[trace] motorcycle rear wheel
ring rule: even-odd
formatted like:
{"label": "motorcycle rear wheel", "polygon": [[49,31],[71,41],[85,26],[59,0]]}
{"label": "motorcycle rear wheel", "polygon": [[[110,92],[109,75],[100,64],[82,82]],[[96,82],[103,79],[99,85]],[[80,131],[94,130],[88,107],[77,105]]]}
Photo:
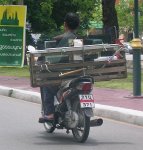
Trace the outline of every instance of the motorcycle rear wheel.
{"label": "motorcycle rear wheel", "polygon": [[53,133],[55,129],[56,128],[48,123],[44,123],[44,127],[47,132],[49,133]]}
{"label": "motorcycle rear wheel", "polygon": [[78,114],[79,118],[79,122],[76,128],[72,129],[72,133],[74,138],[77,142],[84,143],[87,139],[89,134],[90,128],[90,117],[87,117],[84,112],[80,107],[80,105],[79,101],[75,101],[73,105],[73,110]]}

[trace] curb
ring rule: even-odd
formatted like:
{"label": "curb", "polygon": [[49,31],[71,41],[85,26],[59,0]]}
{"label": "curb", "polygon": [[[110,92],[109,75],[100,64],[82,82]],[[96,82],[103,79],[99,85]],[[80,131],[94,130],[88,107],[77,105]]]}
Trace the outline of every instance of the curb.
{"label": "curb", "polygon": [[[96,116],[108,118],[119,121],[124,122],[141,126],[143,126],[143,112],[141,111],[134,110],[130,109],[120,108],[121,107],[116,107],[105,105],[95,104],[95,109],[93,109],[95,117]],[[40,104],[41,102],[41,100],[40,93],[36,92],[32,92],[23,90],[20,90],[12,88],[4,87],[5,86],[0,86],[0,95],[6,96],[23,100]]]}
{"label": "curb", "polygon": [[36,103],[41,104],[41,100],[40,93],[34,92],[25,91],[23,90],[13,89],[13,91],[11,95],[11,97],[23,100]]}
{"label": "curb", "polygon": [[94,109],[94,113],[95,115],[111,119],[119,121],[128,123],[137,125],[142,126],[143,126],[143,112],[141,111],[134,110],[130,109],[120,108],[121,107],[116,107],[105,105],[96,104],[96,109]]}
{"label": "curb", "polygon": [[41,102],[40,93],[36,92],[32,92],[23,90],[13,89],[15,88],[10,88],[2,86],[0,86],[0,95],[6,96],[19,99],[31,102],[38,103],[40,104]]}

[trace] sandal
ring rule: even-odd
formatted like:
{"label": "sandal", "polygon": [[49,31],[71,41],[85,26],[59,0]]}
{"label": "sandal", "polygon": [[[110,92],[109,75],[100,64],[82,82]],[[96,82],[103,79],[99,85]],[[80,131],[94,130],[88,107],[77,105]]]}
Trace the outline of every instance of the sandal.
{"label": "sandal", "polygon": [[53,123],[54,119],[54,117],[52,113],[51,115],[45,116],[40,117],[39,119],[39,123],[43,123],[48,122]]}

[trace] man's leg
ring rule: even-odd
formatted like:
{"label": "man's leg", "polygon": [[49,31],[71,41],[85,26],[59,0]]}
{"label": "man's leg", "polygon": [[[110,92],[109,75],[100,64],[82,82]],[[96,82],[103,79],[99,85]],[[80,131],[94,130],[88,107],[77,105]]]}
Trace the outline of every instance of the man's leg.
{"label": "man's leg", "polygon": [[48,119],[53,119],[54,115],[53,117],[54,111],[54,96],[55,96],[57,91],[57,87],[49,86],[45,87],[40,87],[41,94],[42,104],[43,109],[44,113],[44,116],[40,118],[39,117],[39,122],[43,123],[45,118]]}
{"label": "man's leg", "polygon": [[50,87],[40,87],[41,95],[43,109],[44,111],[44,115],[47,115],[55,113],[54,112],[54,95],[52,91],[52,88]]}

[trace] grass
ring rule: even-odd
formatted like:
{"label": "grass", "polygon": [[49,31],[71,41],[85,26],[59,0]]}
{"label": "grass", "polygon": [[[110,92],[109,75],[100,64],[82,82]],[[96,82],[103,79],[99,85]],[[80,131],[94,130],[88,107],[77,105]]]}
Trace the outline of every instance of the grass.
{"label": "grass", "polygon": [[0,70],[0,76],[8,76],[23,77],[29,77],[30,76],[29,67],[27,66],[22,68],[14,67],[1,67]]}
{"label": "grass", "polygon": [[[118,89],[122,89],[133,90],[133,78],[132,73],[128,73],[128,77],[124,79],[115,79],[110,81],[106,81],[96,82],[95,85],[96,87],[107,88]],[[0,70],[0,76],[9,76],[24,77],[28,77],[26,78],[30,77],[29,68],[30,67],[26,66],[22,68],[12,67],[1,67]],[[141,86],[142,92],[143,94],[143,72],[142,74],[142,79],[141,83],[142,82]]]}
{"label": "grass", "polygon": [[[110,81],[106,81],[96,82],[95,85],[96,87],[100,87],[104,88],[102,87],[107,88],[118,89],[122,89],[133,90],[133,74],[132,73],[128,73],[128,74],[127,78],[121,79],[114,79]],[[141,87],[143,93],[143,72],[142,74]]]}

